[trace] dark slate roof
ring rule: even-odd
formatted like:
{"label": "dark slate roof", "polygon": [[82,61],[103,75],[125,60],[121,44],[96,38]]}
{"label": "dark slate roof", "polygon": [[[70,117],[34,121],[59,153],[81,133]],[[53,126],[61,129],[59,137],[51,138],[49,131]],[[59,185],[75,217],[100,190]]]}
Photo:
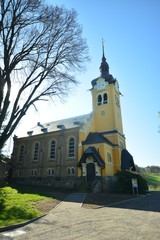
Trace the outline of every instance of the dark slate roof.
{"label": "dark slate roof", "polygon": [[87,157],[92,156],[95,162],[97,162],[98,165],[104,167],[105,165],[105,163],[101,157],[99,153],[95,148],[96,147],[88,147],[87,149],[83,154],[78,164],[78,167],[82,165],[81,164],[86,162]]}
{"label": "dark slate roof", "polygon": [[114,134],[118,133],[120,135],[125,138],[125,135],[121,133],[116,129],[112,130],[110,130],[102,132],[101,133],[101,134],[106,135]]}
{"label": "dark slate roof", "polygon": [[106,63],[106,59],[104,53],[104,49],[103,47],[103,52],[102,61],[100,67],[100,77],[97,78],[91,81],[91,82],[93,88],[96,84],[98,79],[100,78],[104,78],[106,82],[110,83],[109,84],[117,82],[115,81],[117,80],[113,78],[113,77],[109,72],[109,66],[107,62]]}
{"label": "dark slate roof", "polygon": [[97,78],[92,80],[91,83],[93,88],[97,83],[97,80],[100,78],[104,78],[106,83],[107,81],[109,84],[114,83],[116,82],[116,78],[115,80],[111,74],[107,74],[109,75],[103,76],[103,75]]}
{"label": "dark slate roof", "polygon": [[100,143],[104,143],[104,142],[112,146],[113,146],[115,145],[111,142],[105,137],[100,133],[96,132],[90,132],[87,137],[85,141],[84,140],[83,145],[89,144]]}
{"label": "dark slate roof", "polygon": [[89,121],[91,120],[92,114],[86,114],[84,115],[78,116],[70,118],[54,121],[53,122],[43,123],[38,122],[36,126],[30,129],[28,132],[24,133],[17,137],[22,137],[31,136],[48,133],[51,132],[60,131],[74,128],[78,128],[80,127]]}
{"label": "dark slate roof", "polygon": [[136,171],[135,164],[134,166],[133,156],[125,149],[123,149],[121,155],[121,170],[129,170],[131,169],[132,171]]}

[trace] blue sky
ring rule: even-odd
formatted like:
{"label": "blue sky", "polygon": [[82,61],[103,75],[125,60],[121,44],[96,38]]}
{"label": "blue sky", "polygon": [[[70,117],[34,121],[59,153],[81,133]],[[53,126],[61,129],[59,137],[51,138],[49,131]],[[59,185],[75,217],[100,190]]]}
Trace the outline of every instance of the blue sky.
{"label": "blue sky", "polygon": [[160,124],[160,118],[157,117],[160,110],[160,76],[159,72],[160,66],[160,0],[154,0],[89,0],[45,0],[50,4],[56,4],[63,5],[69,9],[74,8],[78,13],[78,20],[83,28],[83,36],[86,38],[89,49],[89,53],[91,60],[86,66],[87,70],[76,77],[80,82],[79,86],[71,88],[71,92],[64,102],[56,101],[56,103],[41,103],[38,114],[31,110],[22,122],[16,132],[17,136],[22,130],[26,131],[35,125],[38,121],[45,122],[81,115],[92,111],[91,93],[87,90],[91,88],[91,80],[99,76],[99,67],[101,62],[102,54],[101,43],[104,38],[105,55],[110,68],[110,73],[118,80],[120,87],[120,92],[124,95],[121,99],[122,116],[124,133],[126,137],[126,145],[129,152],[133,155],[135,163],[141,166],[156,165],[160,165],[160,133],[158,133],[158,127]]}

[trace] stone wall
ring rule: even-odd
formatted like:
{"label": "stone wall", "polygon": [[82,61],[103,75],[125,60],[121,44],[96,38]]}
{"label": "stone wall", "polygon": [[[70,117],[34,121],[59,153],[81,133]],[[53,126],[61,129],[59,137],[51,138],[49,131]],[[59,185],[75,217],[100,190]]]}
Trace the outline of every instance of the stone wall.
{"label": "stone wall", "polygon": [[39,177],[21,178],[17,178],[19,177],[15,178],[14,179],[14,183],[21,184],[31,185],[48,186],[55,188],[72,189],[73,189],[77,188],[80,184],[82,180],[80,179],[82,178],[74,177],[42,177],[44,178]]}

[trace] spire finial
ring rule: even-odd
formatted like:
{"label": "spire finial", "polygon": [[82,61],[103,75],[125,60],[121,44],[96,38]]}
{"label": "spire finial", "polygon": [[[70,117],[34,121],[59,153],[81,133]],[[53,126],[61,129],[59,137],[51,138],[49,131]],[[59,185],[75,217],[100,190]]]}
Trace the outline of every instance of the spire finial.
{"label": "spire finial", "polygon": [[102,52],[104,58],[104,39],[102,37]]}

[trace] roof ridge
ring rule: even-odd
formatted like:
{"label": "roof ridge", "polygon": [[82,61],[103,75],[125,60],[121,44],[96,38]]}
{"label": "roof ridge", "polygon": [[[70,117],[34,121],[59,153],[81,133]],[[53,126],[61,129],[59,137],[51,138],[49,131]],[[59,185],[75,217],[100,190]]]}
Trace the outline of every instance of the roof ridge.
{"label": "roof ridge", "polygon": [[82,118],[86,116],[90,116],[92,113],[93,112],[89,113],[77,116],[71,117],[66,118],[53,121],[42,123],[40,123],[44,125],[47,124],[54,123],[68,120],[73,120],[71,119],[75,120],[74,119],[76,120],[76,118]]}

